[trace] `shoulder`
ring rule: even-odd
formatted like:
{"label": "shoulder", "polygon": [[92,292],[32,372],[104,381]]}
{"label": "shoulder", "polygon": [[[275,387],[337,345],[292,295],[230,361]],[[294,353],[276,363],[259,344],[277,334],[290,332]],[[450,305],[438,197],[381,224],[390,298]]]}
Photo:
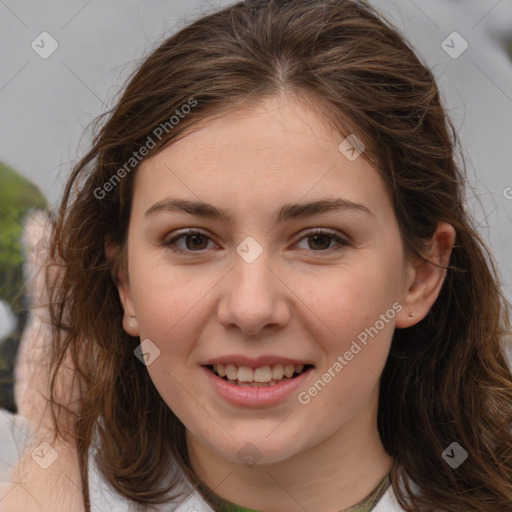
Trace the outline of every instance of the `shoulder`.
{"label": "shoulder", "polygon": [[0,484],[4,484],[10,481],[11,474],[19,462],[20,458],[30,441],[30,432],[28,424],[25,419],[6,410],[0,408]]}
{"label": "shoulder", "polygon": [[373,510],[373,512],[403,512],[404,510],[399,504],[397,500],[392,486],[390,485],[377,504]]}
{"label": "shoulder", "polygon": [[139,505],[121,496],[102,476],[97,467],[95,460],[95,454],[98,447],[97,430],[93,431],[93,442],[89,450],[89,484],[91,501],[96,505],[98,510],[107,510],[110,512],[215,512],[202,498],[200,494],[192,488],[183,474],[182,486],[173,492],[181,492],[181,497],[158,506]]}
{"label": "shoulder", "polygon": [[[100,474],[94,460],[94,448],[91,446],[89,454],[89,479],[90,497],[93,510],[106,510],[113,512],[214,512],[212,508],[207,504],[197,492],[191,489],[189,485],[185,484],[183,497],[174,503],[161,505],[155,508],[137,505],[120,495]],[[38,447],[33,449],[35,437],[28,421],[24,416],[0,409],[0,499],[11,482],[13,473],[28,449],[34,450],[32,457],[37,463]],[[51,458],[46,458],[43,463],[51,463]]]}
{"label": "shoulder", "polygon": [[4,484],[10,481],[13,472],[27,452],[31,450],[31,455],[35,462],[39,462],[37,456],[39,452],[36,451],[41,447],[37,443],[37,438],[29,420],[25,417],[0,408],[0,484]]}

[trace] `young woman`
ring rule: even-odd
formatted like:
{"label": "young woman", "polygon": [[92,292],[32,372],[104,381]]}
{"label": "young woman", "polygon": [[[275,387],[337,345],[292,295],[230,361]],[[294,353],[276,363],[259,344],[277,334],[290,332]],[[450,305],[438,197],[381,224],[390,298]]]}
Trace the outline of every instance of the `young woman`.
{"label": "young woman", "polygon": [[[239,510],[243,507],[268,512],[397,511],[512,511],[512,377],[505,354],[510,308],[502,294],[491,257],[477,233],[464,202],[464,175],[455,162],[456,133],[444,110],[433,76],[391,24],[364,1],[339,0],[244,1],[191,23],[156,49],[137,70],[94,140],[92,149],[73,170],[52,230],[48,279],[51,322],[52,409],[40,414],[38,424],[60,456],[44,473],[22,463],[27,491],[39,505],[89,511],[98,508],[90,470],[129,504],[165,510]],[[59,486],[58,496],[43,490],[43,484]]]}

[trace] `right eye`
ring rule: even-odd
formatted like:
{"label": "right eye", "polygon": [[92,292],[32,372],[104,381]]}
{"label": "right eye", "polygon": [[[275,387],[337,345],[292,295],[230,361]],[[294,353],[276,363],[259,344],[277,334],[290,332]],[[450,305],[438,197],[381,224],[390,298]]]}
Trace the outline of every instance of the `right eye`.
{"label": "right eye", "polygon": [[[176,253],[186,255],[191,253],[204,252],[205,247],[203,247],[205,240],[211,240],[211,238],[203,232],[191,229],[184,231],[169,239],[166,239],[162,244],[162,246],[167,247],[172,251]],[[182,239],[185,241],[184,246],[186,247],[178,247],[176,242]]]}

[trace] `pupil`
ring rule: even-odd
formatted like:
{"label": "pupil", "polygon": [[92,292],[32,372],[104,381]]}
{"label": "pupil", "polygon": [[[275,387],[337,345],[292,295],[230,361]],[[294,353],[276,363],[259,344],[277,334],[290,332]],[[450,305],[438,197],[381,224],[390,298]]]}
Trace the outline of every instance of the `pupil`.
{"label": "pupil", "polygon": [[[329,238],[331,238],[327,235],[317,234],[318,235],[313,235],[309,237],[311,239],[318,240],[318,238],[323,239],[328,241]],[[329,247],[329,241],[327,244],[327,247],[320,247],[324,249]],[[310,247],[313,248],[315,247],[311,247],[311,244],[310,243]],[[316,243],[315,241],[314,243]]]}
{"label": "pupil", "polygon": [[[204,236],[200,234],[194,234],[188,236],[188,240],[192,239],[194,240],[193,245],[195,245],[197,241],[198,237],[199,239],[203,238],[204,240]],[[191,248],[189,243],[187,243],[187,249],[191,249],[196,248],[194,249],[200,248],[200,249],[205,247],[196,247],[198,246],[192,247]]]}

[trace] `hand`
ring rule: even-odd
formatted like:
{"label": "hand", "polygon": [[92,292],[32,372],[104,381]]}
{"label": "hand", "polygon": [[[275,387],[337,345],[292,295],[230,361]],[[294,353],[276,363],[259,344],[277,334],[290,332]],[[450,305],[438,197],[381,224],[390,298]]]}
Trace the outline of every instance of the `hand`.
{"label": "hand", "polygon": [[[22,241],[26,248],[27,258],[24,269],[26,275],[27,289],[31,297],[30,317],[20,342],[15,371],[16,381],[14,389],[15,399],[19,414],[29,419],[36,429],[49,433],[54,433],[50,404],[50,354],[53,338],[51,322],[47,305],[50,300],[49,288],[58,284],[60,266],[50,261],[48,256],[51,225],[45,212],[37,212],[27,220]],[[56,379],[55,394],[56,401],[63,404],[76,413],[78,409],[80,394],[77,380],[75,376],[75,366],[69,353],[65,357]],[[58,427],[65,432],[72,434],[74,415],[62,410],[59,415]]]}
{"label": "hand", "polygon": [[[57,439],[49,404],[50,390],[50,352],[52,341],[52,332],[47,307],[49,286],[55,285],[58,279],[58,265],[52,266],[49,276],[50,282],[46,282],[45,265],[50,264],[47,260],[50,228],[49,220],[45,213],[37,212],[27,220],[23,241],[27,249],[27,287],[32,296],[32,307],[28,323],[21,340],[15,371],[16,378],[15,398],[19,414],[28,420],[27,441],[18,466],[13,471],[10,482],[2,491],[3,498],[0,502],[0,512],[84,512],[78,457],[73,434],[74,415],[63,410],[58,416],[58,426],[67,437]],[[67,354],[56,380],[55,399],[76,412],[79,403],[80,395],[72,358]]]}

